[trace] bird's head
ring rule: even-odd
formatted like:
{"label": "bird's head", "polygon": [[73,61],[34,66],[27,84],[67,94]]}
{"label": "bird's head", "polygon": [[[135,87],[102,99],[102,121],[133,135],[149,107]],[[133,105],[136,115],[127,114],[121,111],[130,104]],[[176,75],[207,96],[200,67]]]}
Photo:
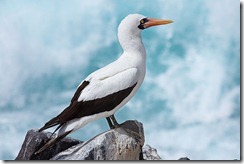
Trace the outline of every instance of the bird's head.
{"label": "bird's head", "polygon": [[136,14],[130,14],[122,20],[118,28],[118,38],[121,45],[124,50],[133,49],[137,48],[136,47],[136,45],[140,44],[141,40],[141,31],[150,27],[159,25],[163,25],[168,24],[174,22],[170,20],[168,20],[156,19],[143,16],[144,15]]}
{"label": "bird's head", "polygon": [[128,32],[136,34],[139,33],[143,30],[153,26],[164,25],[174,22],[172,20],[168,20],[156,19],[147,17],[140,14],[129,14],[131,15],[126,16],[121,22],[119,26],[119,30],[124,31],[128,31]]}

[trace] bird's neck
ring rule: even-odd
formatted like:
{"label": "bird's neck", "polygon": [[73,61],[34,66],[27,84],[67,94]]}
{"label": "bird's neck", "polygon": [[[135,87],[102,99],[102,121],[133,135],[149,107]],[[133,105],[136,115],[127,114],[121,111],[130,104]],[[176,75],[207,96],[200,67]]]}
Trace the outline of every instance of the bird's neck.
{"label": "bird's neck", "polygon": [[136,54],[139,54],[145,57],[146,53],[141,37],[141,33],[135,33],[128,31],[119,29],[120,31],[118,33],[118,37],[120,44],[124,51],[125,52],[136,52]]}

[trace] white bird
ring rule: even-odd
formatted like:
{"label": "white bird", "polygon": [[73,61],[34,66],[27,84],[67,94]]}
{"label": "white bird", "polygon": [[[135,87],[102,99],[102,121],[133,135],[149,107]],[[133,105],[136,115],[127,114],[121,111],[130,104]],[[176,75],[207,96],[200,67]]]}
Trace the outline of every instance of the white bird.
{"label": "white bird", "polygon": [[[141,31],[152,26],[162,25],[174,22],[170,20],[164,20],[149,18],[139,14],[130,14],[122,20],[118,28],[118,40],[123,49],[123,53],[117,60],[106,66],[92,73],[80,83],[73,97],[69,106],[58,115],[46,123],[39,131],[39,132],[54,126],[59,125],[53,133],[54,134],[58,129],[57,135],[51,139],[34,154],[39,153],[58,142],[67,135],[81,128],[90,122],[94,121],[101,118],[106,118],[111,129],[119,126],[114,117],[114,113],[123,106],[136,94],[144,79],[146,71],[146,51],[141,39]],[[112,123],[110,119],[114,122]]]}

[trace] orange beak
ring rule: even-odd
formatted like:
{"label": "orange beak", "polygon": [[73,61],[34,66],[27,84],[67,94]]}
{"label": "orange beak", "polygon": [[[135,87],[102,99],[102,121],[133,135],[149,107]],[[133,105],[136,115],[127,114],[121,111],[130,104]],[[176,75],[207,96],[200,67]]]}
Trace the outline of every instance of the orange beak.
{"label": "orange beak", "polygon": [[148,28],[152,26],[164,25],[174,22],[171,20],[165,20],[150,18],[148,18],[148,23],[147,21],[144,25],[145,28]]}

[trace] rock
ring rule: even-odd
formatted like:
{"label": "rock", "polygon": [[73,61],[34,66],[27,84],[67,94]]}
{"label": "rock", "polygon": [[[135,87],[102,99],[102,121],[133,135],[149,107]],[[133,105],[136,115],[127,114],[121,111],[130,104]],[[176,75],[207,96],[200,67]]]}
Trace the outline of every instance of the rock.
{"label": "rock", "polygon": [[190,159],[186,157],[182,157],[177,160],[190,160]]}
{"label": "rock", "polygon": [[[157,150],[148,145],[144,145],[144,132],[142,123],[135,120],[131,121],[133,120],[124,122],[119,128],[112,129],[100,134],[85,142],[80,141],[69,137],[66,137],[51,147],[37,155],[34,155],[34,152],[44,145],[49,139],[52,133],[48,132],[38,132],[38,130],[34,129],[28,131],[19,153],[15,160],[162,160],[160,156],[157,154]],[[187,157],[183,157],[177,160],[191,160]]]}
{"label": "rock", "polygon": [[142,160],[162,160],[160,156],[157,154],[157,150],[154,148],[153,148],[150,146],[146,144],[143,148],[142,150],[143,158]]}
{"label": "rock", "polygon": [[144,144],[144,133],[142,124],[136,121],[126,121],[119,127],[100,134],[89,140],[83,143],[74,146],[54,156],[51,160],[138,160],[141,155],[142,148]]}
{"label": "rock", "polygon": [[50,137],[52,133],[48,132],[38,132],[38,130],[34,129],[28,131],[19,153],[15,160],[47,160],[54,156],[60,152],[72,146],[83,142],[73,139],[69,137],[67,137],[63,139],[52,147],[43,152],[38,155],[34,155],[34,152],[46,143],[47,141]]}

